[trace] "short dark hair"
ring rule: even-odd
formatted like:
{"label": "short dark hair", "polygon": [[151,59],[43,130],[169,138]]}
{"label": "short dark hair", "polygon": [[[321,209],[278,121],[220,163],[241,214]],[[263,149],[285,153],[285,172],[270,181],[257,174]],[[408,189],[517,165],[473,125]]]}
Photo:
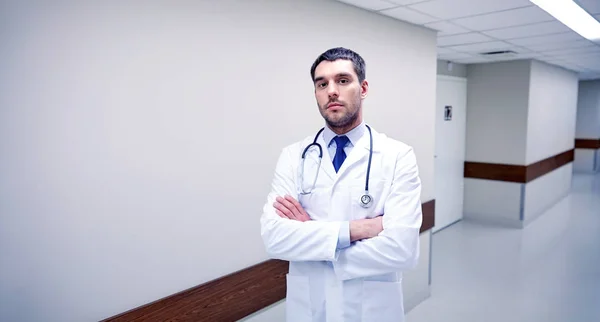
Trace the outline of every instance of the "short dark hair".
{"label": "short dark hair", "polygon": [[366,65],[362,57],[357,53],[349,49],[341,47],[335,47],[337,48],[332,48],[319,55],[313,64],[311,68],[311,77],[314,82],[315,76],[315,71],[317,66],[323,61],[334,61],[339,59],[343,59],[352,61],[354,68],[360,82],[366,79]]}

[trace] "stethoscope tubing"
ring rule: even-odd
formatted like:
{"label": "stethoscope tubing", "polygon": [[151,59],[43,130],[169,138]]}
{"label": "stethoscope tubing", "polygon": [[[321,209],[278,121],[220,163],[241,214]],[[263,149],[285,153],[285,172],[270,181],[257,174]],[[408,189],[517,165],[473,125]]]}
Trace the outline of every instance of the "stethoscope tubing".
{"label": "stethoscope tubing", "polygon": [[[367,172],[365,182],[365,194],[363,196],[368,196],[369,200],[368,204],[363,203],[361,196],[361,201],[363,205],[368,207],[372,199],[368,193],[369,189],[369,185],[370,173],[373,151],[373,138],[371,128],[367,125],[365,125],[369,131],[370,141],[369,158],[367,168]],[[317,133],[312,143],[307,146],[304,150],[302,154],[302,158],[303,160],[301,176],[302,180],[304,179],[304,162],[306,154],[309,148],[314,145],[318,147],[319,151],[319,162],[322,160],[323,152],[322,146],[317,142],[319,135],[323,132],[324,128],[321,128]],[[317,176],[315,176],[315,181],[313,184],[313,188],[316,182],[318,175],[317,171]],[[307,194],[310,192],[305,192],[302,187],[302,194]],[[320,166],[320,162],[317,170],[319,171]]]}

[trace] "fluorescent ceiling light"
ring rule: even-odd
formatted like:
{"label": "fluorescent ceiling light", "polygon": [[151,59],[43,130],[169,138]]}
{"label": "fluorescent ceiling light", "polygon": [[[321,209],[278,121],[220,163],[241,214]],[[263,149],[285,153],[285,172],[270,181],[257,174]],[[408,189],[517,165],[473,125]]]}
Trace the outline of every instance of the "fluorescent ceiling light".
{"label": "fluorescent ceiling light", "polygon": [[551,15],[571,29],[589,40],[600,40],[600,23],[572,0],[529,0],[533,3]]}

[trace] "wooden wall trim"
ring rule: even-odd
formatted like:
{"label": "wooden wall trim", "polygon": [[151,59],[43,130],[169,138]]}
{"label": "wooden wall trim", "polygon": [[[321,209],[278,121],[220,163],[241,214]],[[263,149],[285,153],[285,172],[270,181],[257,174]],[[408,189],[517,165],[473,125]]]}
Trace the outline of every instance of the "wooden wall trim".
{"label": "wooden wall trim", "polygon": [[[131,322],[176,321],[180,322],[203,321],[234,321],[238,320],[284,299],[286,295],[286,276],[288,269],[288,262],[280,260],[268,260],[252,266],[150,303],[106,319],[101,322]],[[424,232],[431,229],[435,222],[435,199],[422,204],[423,216],[423,222],[420,231]]]}
{"label": "wooden wall trim", "polygon": [[278,301],[285,297],[285,277],[288,267],[288,262],[279,260],[268,260],[198,286],[191,288],[107,319],[102,321],[121,322],[186,321],[236,321],[246,316]]}
{"label": "wooden wall trim", "polygon": [[433,228],[435,224],[435,199],[433,199],[422,204],[422,224],[420,229],[420,233],[422,233],[429,230]]}
{"label": "wooden wall trim", "polygon": [[600,149],[600,139],[575,139],[575,148],[580,149]]}
{"label": "wooden wall trim", "polygon": [[471,178],[520,183],[527,183],[555,170],[573,161],[574,159],[574,148],[548,158],[534,163],[527,166],[521,165],[514,165],[493,163],[471,162],[465,162],[464,167],[464,178]]}
{"label": "wooden wall trim", "polygon": [[532,164],[527,167],[526,176],[526,182],[532,181],[565,165],[574,161],[574,154],[576,150],[572,149],[559,154],[554,156],[540,161]]}

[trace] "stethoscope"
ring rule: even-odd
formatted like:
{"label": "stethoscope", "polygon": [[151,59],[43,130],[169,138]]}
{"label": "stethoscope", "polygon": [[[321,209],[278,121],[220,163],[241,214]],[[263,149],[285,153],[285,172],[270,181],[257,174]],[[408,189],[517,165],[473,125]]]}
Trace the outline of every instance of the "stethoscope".
{"label": "stethoscope", "polygon": [[[325,128],[321,128],[318,132],[315,137],[313,142],[307,146],[304,150],[302,154],[302,158],[301,183],[300,182],[301,190],[301,194],[305,195],[310,193],[313,191],[305,191],[303,186],[304,178],[304,167],[305,157],[307,152],[311,146],[316,146],[319,150],[319,162],[316,173],[311,190],[315,187],[320,167],[323,154],[323,150],[321,146],[317,141],[318,138],[324,129]],[[368,185],[371,165],[371,161],[373,152],[373,140],[372,133],[370,128],[367,124],[366,126],[369,132],[370,140],[369,158],[368,162],[366,178],[365,185],[365,193],[361,196],[359,201],[360,205],[364,208],[368,208],[372,205],[373,197],[369,193]]]}

